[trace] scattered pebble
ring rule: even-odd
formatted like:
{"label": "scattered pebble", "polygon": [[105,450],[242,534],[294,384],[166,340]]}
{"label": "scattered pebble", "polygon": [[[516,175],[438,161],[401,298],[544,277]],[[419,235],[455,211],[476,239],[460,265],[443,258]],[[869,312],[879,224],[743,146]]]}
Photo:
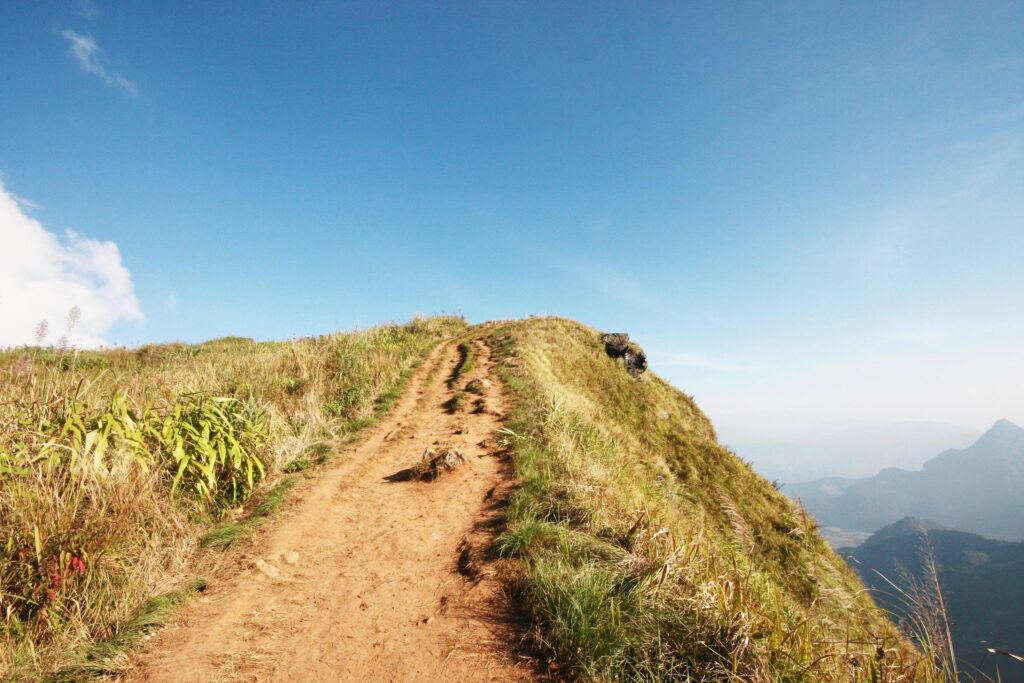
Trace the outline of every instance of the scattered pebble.
{"label": "scattered pebble", "polygon": [[262,559],[256,561],[256,568],[269,578],[277,578],[279,574],[279,570],[275,567]]}
{"label": "scattered pebble", "polygon": [[284,561],[288,564],[293,566],[298,564],[299,560],[299,555],[296,551],[291,551],[283,555]]}

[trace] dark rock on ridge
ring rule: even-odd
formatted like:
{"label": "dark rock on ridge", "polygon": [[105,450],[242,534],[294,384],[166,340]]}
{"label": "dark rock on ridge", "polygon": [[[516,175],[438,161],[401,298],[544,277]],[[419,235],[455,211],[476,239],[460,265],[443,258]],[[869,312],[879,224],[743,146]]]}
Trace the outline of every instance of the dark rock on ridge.
{"label": "dark rock on ridge", "polygon": [[628,333],[609,333],[603,335],[602,340],[605,345],[606,353],[613,358],[623,358],[626,371],[636,379],[640,379],[641,375],[647,370],[648,365],[645,353],[638,344],[629,340]]}

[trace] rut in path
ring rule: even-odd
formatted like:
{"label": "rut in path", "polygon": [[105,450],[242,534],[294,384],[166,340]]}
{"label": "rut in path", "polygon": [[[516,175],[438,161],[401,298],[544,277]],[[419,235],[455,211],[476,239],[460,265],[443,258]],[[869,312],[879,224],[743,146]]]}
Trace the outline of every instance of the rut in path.
{"label": "rut in path", "polygon": [[[351,451],[338,454],[316,479],[296,491],[298,499],[200,598],[185,608],[177,622],[160,632],[135,656],[126,678],[139,681],[445,681],[530,680],[529,668],[511,655],[507,609],[499,583],[480,556],[491,543],[501,515],[496,503],[511,486],[508,464],[502,461],[493,437],[504,409],[488,346],[475,339],[476,368],[457,383],[456,390],[470,379],[483,379],[485,410],[450,414],[445,405],[454,392],[446,385],[458,358],[455,343],[438,347],[412,377],[395,410]],[[461,450],[468,462],[433,482],[391,482],[385,478],[415,463],[426,448]]]}

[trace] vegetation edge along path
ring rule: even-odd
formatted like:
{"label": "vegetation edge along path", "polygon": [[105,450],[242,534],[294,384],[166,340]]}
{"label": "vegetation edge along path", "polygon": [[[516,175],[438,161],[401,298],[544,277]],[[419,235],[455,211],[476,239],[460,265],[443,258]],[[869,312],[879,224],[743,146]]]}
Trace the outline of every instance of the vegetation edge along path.
{"label": "vegetation edge along path", "polygon": [[[383,677],[453,680],[528,680],[532,670],[512,655],[512,626],[494,618],[508,612],[495,564],[488,559],[502,515],[501,502],[511,484],[509,465],[494,438],[504,412],[500,385],[490,379],[489,350],[476,340],[477,366],[459,376],[458,385],[476,380],[482,388],[485,410],[450,412],[446,405],[454,389],[446,386],[460,358],[455,343],[448,344],[414,376],[394,412],[296,497],[296,501],[254,544],[245,544],[241,570],[217,582],[133,658],[128,680],[206,680],[219,677],[276,680],[323,678],[371,680]],[[425,453],[458,452],[463,464],[431,481],[412,481],[397,475],[418,462]],[[445,367],[444,376],[432,368]]]}

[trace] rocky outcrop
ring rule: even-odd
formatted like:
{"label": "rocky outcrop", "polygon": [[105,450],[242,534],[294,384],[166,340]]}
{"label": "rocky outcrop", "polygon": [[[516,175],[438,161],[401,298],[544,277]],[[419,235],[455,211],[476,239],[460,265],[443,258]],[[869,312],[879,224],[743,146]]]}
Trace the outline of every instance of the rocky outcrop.
{"label": "rocky outcrop", "polygon": [[634,378],[639,380],[641,376],[647,369],[648,365],[645,353],[638,344],[629,340],[629,335],[625,333],[609,333],[603,335],[602,340],[605,345],[606,352],[611,358],[623,358],[626,371]]}

